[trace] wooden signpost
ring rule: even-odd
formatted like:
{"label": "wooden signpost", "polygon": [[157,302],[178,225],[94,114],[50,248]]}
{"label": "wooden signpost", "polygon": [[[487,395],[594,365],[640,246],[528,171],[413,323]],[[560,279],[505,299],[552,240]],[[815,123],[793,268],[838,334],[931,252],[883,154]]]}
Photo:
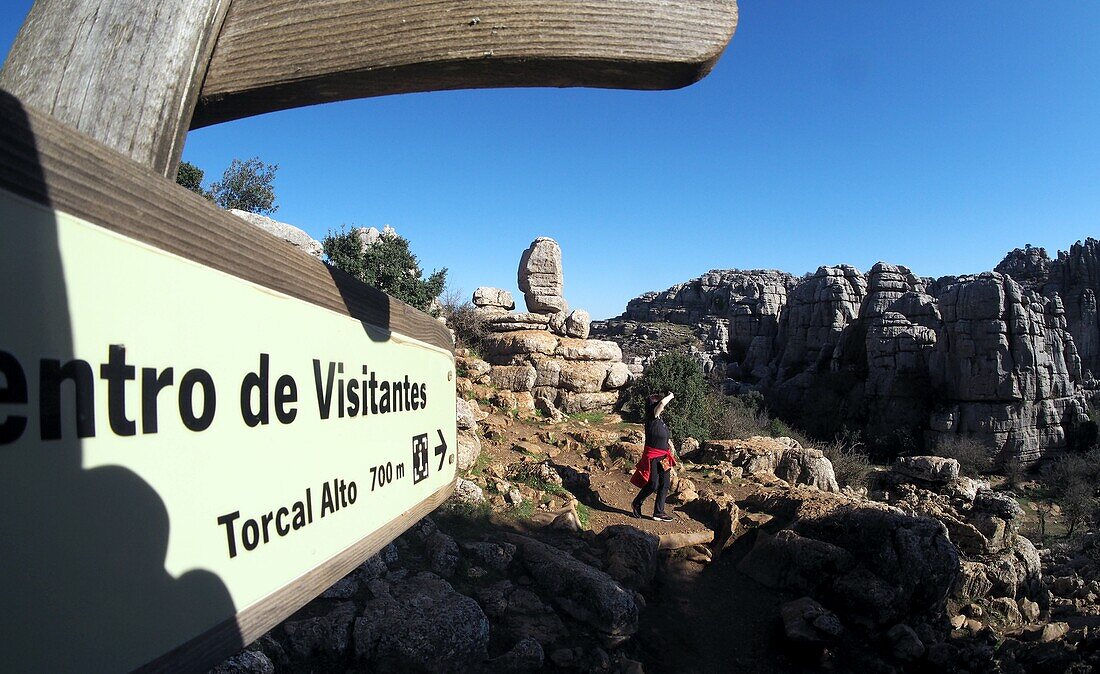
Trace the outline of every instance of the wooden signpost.
{"label": "wooden signpost", "polygon": [[451,493],[455,470],[455,377],[452,340],[440,322],[292,248],[173,183],[186,129],[301,105],[402,92],[471,87],[526,86],[679,87],[707,74],[731,36],[738,17],[734,1],[608,0],[596,3],[532,0],[487,3],[332,0],[181,0],[162,4],[128,0],[37,0],[0,74],[0,525],[0,624],[11,671],[202,671],[257,638],[432,510]]}

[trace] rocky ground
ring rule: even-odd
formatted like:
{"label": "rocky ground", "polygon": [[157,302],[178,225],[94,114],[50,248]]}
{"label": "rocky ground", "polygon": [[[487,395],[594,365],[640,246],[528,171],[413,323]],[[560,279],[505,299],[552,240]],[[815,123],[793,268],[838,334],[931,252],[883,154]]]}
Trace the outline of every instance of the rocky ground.
{"label": "rocky ground", "polygon": [[[875,474],[870,492],[839,488],[828,459],[790,439],[758,438],[702,444],[685,442],[673,487],[671,523],[631,518],[629,473],[641,449],[642,429],[613,415],[579,414],[551,421],[508,391],[464,379],[457,418],[465,440],[464,470],[450,503],[422,521],[289,619],[213,671],[224,672],[400,671],[405,672],[832,672],[1086,672],[1100,664],[1100,542],[1090,539],[1070,551],[1039,550],[1018,532],[1024,513],[1013,495],[959,474],[956,461],[913,456]],[[485,370],[468,361],[466,371]]]}

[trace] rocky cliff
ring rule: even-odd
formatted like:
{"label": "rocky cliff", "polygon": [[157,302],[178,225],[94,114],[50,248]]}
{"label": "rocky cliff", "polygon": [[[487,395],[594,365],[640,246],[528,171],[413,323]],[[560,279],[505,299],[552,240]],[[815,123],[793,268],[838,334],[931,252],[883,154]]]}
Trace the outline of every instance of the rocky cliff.
{"label": "rocky cliff", "polygon": [[1035,460],[1074,443],[1088,420],[1086,400],[1094,387],[1092,372],[1100,370],[1100,327],[1095,300],[1100,289],[1100,241],[1089,239],[1052,259],[1039,247],[1012,251],[994,272],[936,279],[920,278],[905,267],[879,262],[866,274],[849,265],[825,266],[800,279],[784,272],[715,270],[693,280],[630,300],[622,317],[592,324],[593,335],[619,341],[627,357],[643,365],[668,348],[649,338],[655,323],[674,323],[693,333],[694,341],[685,347],[731,391],[762,390],[774,407],[796,417],[813,430],[828,433],[855,426],[864,429],[871,440],[908,452],[960,435],[978,438],[1002,459]]}

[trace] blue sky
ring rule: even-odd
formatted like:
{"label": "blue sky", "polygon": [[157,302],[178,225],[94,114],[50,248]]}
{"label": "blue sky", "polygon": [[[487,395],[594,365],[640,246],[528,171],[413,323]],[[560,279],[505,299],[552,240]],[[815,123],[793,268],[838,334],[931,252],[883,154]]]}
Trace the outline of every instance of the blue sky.
{"label": "blue sky", "polygon": [[[391,225],[408,238],[426,270],[448,266],[450,285],[469,295],[479,284],[515,289],[519,255],[535,236],[552,236],[563,245],[566,299],[597,317],[616,316],[637,293],[669,287],[713,268],[777,268],[801,274],[822,264],[851,263],[864,270],[882,259],[930,276],[988,270],[1010,249],[1028,243],[1056,250],[1100,231],[1100,3],[820,2],[742,0],[738,31],[712,75],[692,87],[670,92],[534,89],[443,92],[360,100],[276,113],[191,132],[183,155],[215,180],[234,157],[257,157],[280,166],[276,183],[280,218],[320,238],[331,228]],[[0,49],[5,54],[31,2],[8,0],[0,10]]]}

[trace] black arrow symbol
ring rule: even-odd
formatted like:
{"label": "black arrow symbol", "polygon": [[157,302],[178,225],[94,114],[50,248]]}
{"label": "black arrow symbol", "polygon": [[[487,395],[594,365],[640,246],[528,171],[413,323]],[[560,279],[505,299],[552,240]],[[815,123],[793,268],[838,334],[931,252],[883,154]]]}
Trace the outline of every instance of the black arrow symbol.
{"label": "black arrow symbol", "polygon": [[437,429],[437,431],[441,444],[435,447],[434,454],[438,456],[440,461],[438,470],[442,471],[444,465],[444,461],[448,447],[443,435],[441,429]]}

